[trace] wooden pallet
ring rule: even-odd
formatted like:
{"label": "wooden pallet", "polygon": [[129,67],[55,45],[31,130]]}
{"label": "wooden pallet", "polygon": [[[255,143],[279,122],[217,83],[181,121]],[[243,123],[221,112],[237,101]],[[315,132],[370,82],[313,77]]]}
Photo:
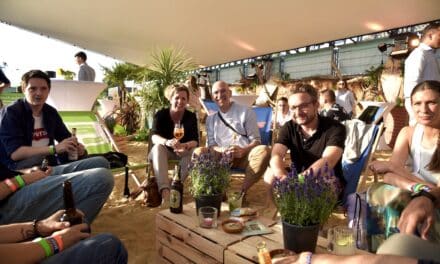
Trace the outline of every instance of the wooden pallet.
{"label": "wooden pallet", "polygon": [[[224,263],[224,250],[230,245],[240,241],[244,237],[237,235],[224,233],[219,225],[216,229],[206,229],[198,227],[198,220],[196,216],[194,203],[184,205],[183,214],[174,214],[167,210],[163,210],[156,215],[156,247],[158,255],[158,262],[167,263]],[[220,220],[229,217],[229,212],[223,212]],[[226,203],[221,206],[226,209]]]}

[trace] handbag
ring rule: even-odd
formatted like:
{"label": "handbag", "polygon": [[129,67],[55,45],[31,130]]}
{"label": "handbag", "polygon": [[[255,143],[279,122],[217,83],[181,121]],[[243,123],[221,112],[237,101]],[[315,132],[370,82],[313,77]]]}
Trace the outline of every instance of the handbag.
{"label": "handbag", "polygon": [[144,194],[143,203],[144,204],[148,207],[156,207],[160,205],[162,201],[162,198],[160,194],[157,182],[156,177],[151,175],[151,169],[149,165],[146,170],[147,174],[147,179],[143,181],[141,185],[134,191],[130,194],[131,199],[136,199],[140,194]]}
{"label": "handbag", "polygon": [[127,155],[124,154],[120,152],[106,152],[108,153],[99,154],[95,154],[87,155],[85,158],[100,156],[104,157],[109,163],[111,169],[124,167],[127,165],[128,159]]}

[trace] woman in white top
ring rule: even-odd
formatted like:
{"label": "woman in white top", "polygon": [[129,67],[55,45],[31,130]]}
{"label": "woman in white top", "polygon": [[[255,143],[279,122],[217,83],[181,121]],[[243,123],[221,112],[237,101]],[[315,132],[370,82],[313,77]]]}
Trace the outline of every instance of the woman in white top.
{"label": "woman in white top", "polygon": [[[431,187],[436,186],[440,186],[440,141],[439,137],[440,129],[440,82],[436,81],[424,81],[416,86],[413,90],[411,96],[411,104],[418,124],[414,127],[408,126],[402,129],[399,134],[391,157],[390,162],[382,161],[376,161],[371,164],[370,168],[380,173],[385,173],[384,182],[408,190],[413,191],[415,184],[420,183]],[[404,167],[409,158],[412,163],[411,172]]]}

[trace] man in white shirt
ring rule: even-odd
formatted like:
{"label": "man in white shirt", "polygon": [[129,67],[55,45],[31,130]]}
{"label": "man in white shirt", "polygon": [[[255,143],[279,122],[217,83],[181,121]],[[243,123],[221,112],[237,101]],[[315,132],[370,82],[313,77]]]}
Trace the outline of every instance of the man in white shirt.
{"label": "man in white shirt", "polygon": [[78,79],[80,81],[92,81],[92,83],[95,79],[95,72],[93,68],[89,66],[86,62],[87,58],[87,55],[83,52],[82,51],[75,54],[76,61],[79,66]]}
{"label": "man in white shirt", "polygon": [[419,46],[413,51],[405,61],[404,84],[404,89],[405,107],[410,117],[410,125],[414,125],[416,122],[412,111],[410,99],[411,93],[414,87],[419,83],[426,80],[435,80],[440,81],[440,71],[439,62],[434,51],[440,47],[440,23],[436,22],[428,25],[423,31],[421,42]]}
{"label": "man in white shirt", "polygon": [[337,83],[337,89],[335,93],[336,97],[336,103],[343,107],[345,111],[349,116],[350,118],[354,116],[355,116],[356,102],[356,100],[353,93],[348,89],[347,82],[344,80],[339,80]]}
{"label": "man in white shirt", "polygon": [[208,117],[206,122],[208,146],[216,152],[222,152],[227,151],[231,153],[233,158],[233,167],[238,168],[245,169],[245,179],[242,186],[242,190],[245,194],[249,188],[260,179],[268,167],[270,156],[270,151],[268,147],[261,144],[261,140],[257,124],[255,112],[249,108],[231,101],[232,94],[228,84],[223,81],[219,81],[213,84],[212,91],[212,95],[214,100],[219,107],[219,111]]}

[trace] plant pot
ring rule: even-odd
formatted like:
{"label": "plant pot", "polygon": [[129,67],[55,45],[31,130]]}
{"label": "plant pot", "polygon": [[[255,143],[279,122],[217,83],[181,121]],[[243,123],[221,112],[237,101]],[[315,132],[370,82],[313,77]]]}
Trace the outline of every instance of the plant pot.
{"label": "plant pot", "polygon": [[319,230],[319,225],[307,226],[299,226],[290,224],[284,221],[282,221],[283,232],[284,248],[294,251],[298,254],[305,251],[314,252],[316,247]]}
{"label": "plant pot", "polygon": [[199,209],[200,207],[207,206],[211,206],[217,208],[218,216],[220,216],[222,198],[222,194],[218,194],[214,195],[202,195],[198,197],[195,198],[196,208],[196,213],[198,216]]}

